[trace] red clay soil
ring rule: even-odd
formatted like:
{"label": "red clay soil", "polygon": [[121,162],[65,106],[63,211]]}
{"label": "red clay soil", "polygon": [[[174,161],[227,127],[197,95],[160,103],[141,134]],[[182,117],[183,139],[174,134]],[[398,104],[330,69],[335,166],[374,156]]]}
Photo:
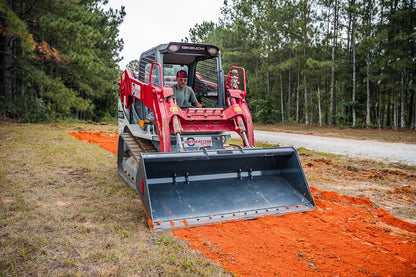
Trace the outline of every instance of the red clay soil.
{"label": "red clay soil", "polygon": [[82,131],[78,132],[72,132],[68,134],[84,142],[93,143],[97,144],[101,147],[115,154],[117,154],[118,141],[118,133],[110,132],[92,131],[94,132],[88,131]]}
{"label": "red clay soil", "polygon": [[[317,206],[315,211],[260,219],[174,230],[173,234],[181,239],[189,242],[192,248],[202,252],[210,259],[219,263],[228,271],[238,276],[416,276],[416,225],[397,219],[365,198],[356,198],[311,188]],[[80,132],[70,134],[79,139],[96,144],[114,153],[117,151],[117,134],[98,132]]]}

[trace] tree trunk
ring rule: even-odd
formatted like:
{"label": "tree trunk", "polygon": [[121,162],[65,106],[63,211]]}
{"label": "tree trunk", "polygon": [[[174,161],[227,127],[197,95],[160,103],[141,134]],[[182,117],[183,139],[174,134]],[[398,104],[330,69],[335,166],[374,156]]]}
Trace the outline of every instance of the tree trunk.
{"label": "tree trunk", "polygon": [[411,118],[411,128],[415,129],[416,131],[416,92],[414,91],[413,90],[413,94],[411,98],[412,99],[411,104],[411,110],[410,114],[412,115]]}
{"label": "tree trunk", "polygon": [[413,91],[413,125],[415,131],[416,129],[416,91]]}
{"label": "tree trunk", "polygon": [[305,111],[305,125],[308,125],[309,124],[308,111],[308,101],[307,86],[306,81],[307,83],[306,73],[304,76],[304,91],[305,105],[304,103]]}
{"label": "tree trunk", "polygon": [[300,81],[300,64],[298,67],[298,76],[296,92],[296,122],[299,123],[300,104],[299,101],[300,96],[299,98],[300,90],[299,92]]}
{"label": "tree trunk", "polygon": [[[255,56],[254,61],[255,59],[255,77],[256,75],[255,80],[255,91],[258,92],[258,88],[259,72],[259,65],[258,56]],[[260,98],[262,97],[258,94],[260,93],[256,93],[256,97],[254,98]]]}
{"label": "tree trunk", "polygon": [[284,103],[283,88],[283,84],[282,71],[279,72],[280,82],[280,90],[281,100],[280,98],[281,102],[281,118],[283,124],[285,122],[284,111]]}
{"label": "tree trunk", "polygon": [[318,110],[319,122],[319,126],[322,127],[322,116],[321,105],[321,101],[320,86],[318,82],[318,89],[317,87],[318,93]]}
{"label": "tree trunk", "polygon": [[381,111],[381,128],[386,129],[388,117],[388,112],[389,106],[385,103],[388,102],[388,105],[390,104],[390,98],[389,96],[388,100],[384,97],[381,96],[379,87],[378,87],[376,92],[375,93],[379,96],[381,105],[380,107]]}
{"label": "tree trunk", "polygon": [[396,97],[397,96],[393,95],[394,99],[393,97],[393,129],[396,130],[398,129],[398,109]]}
{"label": "tree trunk", "polygon": [[403,130],[405,127],[406,126],[405,121],[405,108],[406,90],[406,79],[405,81],[406,75],[406,68],[404,68],[402,74],[401,82],[402,84],[401,96],[400,113],[400,128]]}
{"label": "tree trunk", "polygon": [[382,122],[381,121],[382,110],[381,107],[381,102],[380,98],[378,98],[375,106],[375,116],[376,124],[378,129],[381,129]]}
{"label": "tree trunk", "polygon": [[333,46],[332,51],[332,59],[331,59],[333,64],[331,67],[331,76],[330,95],[330,125],[334,125],[335,123],[334,114],[335,116],[335,46]]}
{"label": "tree trunk", "polygon": [[337,42],[337,38],[338,18],[338,0],[335,0],[334,13],[334,25],[333,36],[332,55],[331,59],[332,63],[331,72],[331,76],[330,107],[330,125],[336,124],[335,123],[335,71],[335,54]]}
{"label": "tree trunk", "polygon": [[[290,122],[291,117],[292,93],[292,66],[291,64],[289,68],[288,85],[288,96],[287,113],[288,119]],[[292,58],[292,54],[290,51],[290,59]]]}
{"label": "tree trunk", "polygon": [[370,89],[370,50],[368,50],[367,54],[366,73],[367,80],[366,81],[367,100],[366,103],[366,127],[369,128],[371,124],[371,120],[370,113],[371,105],[370,98],[371,100]]}
{"label": "tree trunk", "polygon": [[356,98],[356,49],[355,30],[355,22],[354,24],[355,18],[355,14],[352,18],[353,21],[352,26],[351,42],[352,52],[352,71],[353,69],[352,76],[352,83],[353,81],[352,88],[352,103],[353,101],[352,109],[353,123],[353,127],[356,127],[356,104],[355,106]]}
{"label": "tree trunk", "polygon": [[267,93],[269,96],[271,91],[270,90],[270,74],[267,70]]}

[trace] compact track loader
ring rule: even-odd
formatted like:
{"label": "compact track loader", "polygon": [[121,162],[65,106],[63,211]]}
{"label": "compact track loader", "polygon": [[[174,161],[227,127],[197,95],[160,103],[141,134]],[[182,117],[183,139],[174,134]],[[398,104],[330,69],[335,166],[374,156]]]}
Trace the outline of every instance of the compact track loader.
{"label": "compact track loader", "polygon": [[[245,98],[247,92],[245,70],[239,67],[232,67],[225,77],[221,66],[220,51],[217,47],[210,45],[171,42],[157,46],[143,53],[140,58],[138,74],[128,69],[124,71],[119,82],[120,96],[118,107],[119,126],[118,165],[119,175],[139,194],[145,210],[150,228],[154,230],[162,230],[189,227],[231,221],[253,219],[266,216],[314,210],[315,204],[296,151],[293,147],[269,148],[255,148],[252,120]],[[189,104],[180,107],[176,104],[172,87],[176,84],[176,72],[184,69],[188,75],[187,83],[193,90],[202,108],[194,108]],[[243,147],[237,147],[226,144],[231,132],[235,132],[241,136]]]}

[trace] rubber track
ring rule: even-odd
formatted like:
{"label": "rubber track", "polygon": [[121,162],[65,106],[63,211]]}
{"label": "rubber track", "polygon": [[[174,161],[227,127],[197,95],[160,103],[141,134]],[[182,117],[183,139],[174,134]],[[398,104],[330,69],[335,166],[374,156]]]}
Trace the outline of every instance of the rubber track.
{"label": "rubber track", "polygon": [[140,153],[156,152],[156,150],[152,144],[149,140],[136,137],[135,137],[130,133],[123,133],[121,135],[127,147],[135,159],[138,161],[140,160]]}

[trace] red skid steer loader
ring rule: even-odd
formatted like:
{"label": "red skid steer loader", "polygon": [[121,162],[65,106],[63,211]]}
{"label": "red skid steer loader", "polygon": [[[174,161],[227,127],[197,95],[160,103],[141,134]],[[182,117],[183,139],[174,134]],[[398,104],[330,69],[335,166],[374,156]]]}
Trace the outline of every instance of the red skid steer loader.
{"label": "red skid steer loader", "polygon": [[[157,46],[143,53],[140,58],[138,73],[128,70],[124,71],[119,82],[120,97],[118,107],[119,129],[118,158],[118,169],[121,176],[139,195],[147,215],[149,227],[153,230],[164,230],[241,220],[254,219],[259,217],[314,210],[315,204],[296,151],[293,147],[267,148],[255,148],[252,120],[245,98],[246,92],[245,69],[233,66],[225,77],[222,68],[219,48],[211,45],[173,42]],[[202,108],[194,108],[190,103],[180,106],[176,105],[173,88],[176,84],[176,73],[181,70],[186,72],[188,86],[192,88]],[[232,131],[240,135],[243,147],[231,147],[226,143]]]}

